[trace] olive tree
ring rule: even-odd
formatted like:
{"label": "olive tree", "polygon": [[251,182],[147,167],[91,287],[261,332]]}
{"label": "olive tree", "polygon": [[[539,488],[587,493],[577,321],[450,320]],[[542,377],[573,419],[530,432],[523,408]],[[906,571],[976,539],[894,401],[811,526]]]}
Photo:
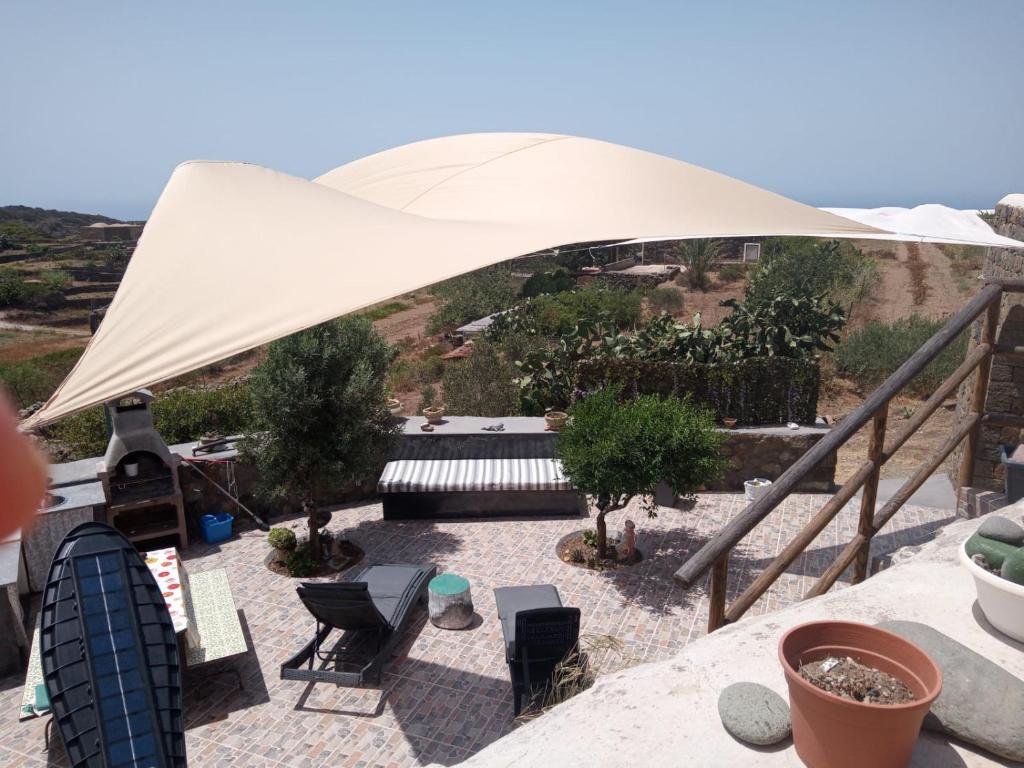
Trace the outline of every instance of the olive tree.
{"label": "olive tree", "polygon": [[575,403],[570,410],[570,420],[557,437],[556,452],[566,476],[578,490],[592,497],[598,513],[596,519],[598,556],[607,557],[606,514],[626,507],[635,496],[645,497],[645,508],[650,516],[656,516],[653,494],[657,484],[664,480],[677,495],[692,493],[716,478],[723,469],[724,461],[720,451],[721,439],[710,410],[693,404],[689,399],[643,395],[631,400],[622,400],[620,388],[612,387],[592,393]]}
{"label": "olive tree", "polygon": [[272,498],[285,498],[301,502],[308,517],[310,553],[315,562],[321,558],[317,504],[327,490],[365,477],[382,459],[400,427],[386,407],[385,376],[396,353],[365,318],[350,317],[316,326],[270,344],[264,360],[254,369],[249,386],[252,399],[252,422],[242,446],[243,454],[259,472],[261,493]]}

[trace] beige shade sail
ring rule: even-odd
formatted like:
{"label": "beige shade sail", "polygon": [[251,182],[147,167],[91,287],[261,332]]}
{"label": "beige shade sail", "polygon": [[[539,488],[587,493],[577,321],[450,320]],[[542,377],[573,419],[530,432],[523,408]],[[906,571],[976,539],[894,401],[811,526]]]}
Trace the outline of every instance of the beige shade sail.
{"label": "beige shade sail", "polygon": [[34,428],[143,387],[167,380],[313,325],[457,275],[546,248],[572,243],[648,237],[668,232],[702,236],[882,234],[881,230],[827,213],[719,174],[663,156],[595,140],[556,135],[496,133],[448,137],[405,146],[355,161],[312,181],[247,164],[196,161],[177,167],[154,209],[106,316],[73,370],[42,409],[22,424]]}

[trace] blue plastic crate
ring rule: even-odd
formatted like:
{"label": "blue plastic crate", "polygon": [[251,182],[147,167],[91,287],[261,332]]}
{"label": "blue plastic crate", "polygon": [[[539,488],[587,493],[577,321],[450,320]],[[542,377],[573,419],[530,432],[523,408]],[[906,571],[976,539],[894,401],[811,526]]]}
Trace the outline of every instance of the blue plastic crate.
{"label": "blue plastic crate", "polygon": [[200,520],[203,539],[206,543],[210,544],[219,543],[232,537],[232,531],[233,517],[228,513],[220,513],[216,514],[207,514],[202,516]]}

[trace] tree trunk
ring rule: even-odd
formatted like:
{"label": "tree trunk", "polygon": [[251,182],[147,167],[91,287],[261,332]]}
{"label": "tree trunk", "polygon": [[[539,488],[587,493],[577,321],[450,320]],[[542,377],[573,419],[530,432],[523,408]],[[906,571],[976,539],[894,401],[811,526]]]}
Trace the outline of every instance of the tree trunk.
{"label": "tree trunk", "polygon": [[597,543],[598,556],[602,559],[606,557],[607,549],[607,528],[605,518],[607,510],[600,510],[596,519]]}
{"label": "tree trunk", "polygon": [[309,532],[310,556],[317,565],[321,562],[322,554],[318,522],[317,507],[312,498],[307,498],[304,504]]}

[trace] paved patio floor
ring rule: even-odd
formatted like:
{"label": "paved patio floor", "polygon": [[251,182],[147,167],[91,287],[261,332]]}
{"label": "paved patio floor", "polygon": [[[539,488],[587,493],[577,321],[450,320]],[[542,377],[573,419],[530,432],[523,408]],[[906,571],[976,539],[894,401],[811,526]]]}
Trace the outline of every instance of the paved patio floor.
{"label": "paved patio floor", "polygon": [[[382,520],[380,504],[349,506],[336,511],[330,528],[343,532],[366,551],[366,562],[432,562],[469,578],[478,619],[467,631],[445,631],[430,625],[422,608],[387,671],[381,689],[353,689],[280,680],[279,666],[309,640],[315,625],[295,595],[293,580],[270,573],[262,563],[268,551],[264,534],[249,530],[218,546],[195,545],[181,555],[191,573],[221,567],[227,569],[237,606],[242,610],[252,652],[234,664],[246,681],[242,691],[231,675],[188,675],[185,702],[188,753],[190,766],[350,766],[399,768],[436,763],[453,765],[512,730],[511,693],[492,590],[502,585],[555,583],[565,604],[581,607],[585,635],[612,635],[622,643],[622,651],[597,653],[595,661],[603,671],[625,664],[668,658],[705,631],[707,603],[704,585],[683,591],[671,578],[682,561],[746,506],[740,494],[704,494],[690,510],[663,509],[657,519],[619,512],[609,518],[613,530],[628,516],[637,521],[638,545],[645,557],[638,566],[596,573],[562,563],[554,555],[555,544],[564,534],[593,524],[583,519],[555,519],[392,522]],[[822,495],[794,495],[752,533],[731,558],[730,594],[741,591],[828,498]],[[18,722],[23,675],[0,679],[0,765],[65,765],[63,750],[56,736],[48,749],[44,737],[45,718]],[[857,510],[851,503],[751,611],[758,614],[795,602],[856,532]],[[894,549],[928,540],[952,515],[946,510],[906,506],[873,546],[880,563]]]}

